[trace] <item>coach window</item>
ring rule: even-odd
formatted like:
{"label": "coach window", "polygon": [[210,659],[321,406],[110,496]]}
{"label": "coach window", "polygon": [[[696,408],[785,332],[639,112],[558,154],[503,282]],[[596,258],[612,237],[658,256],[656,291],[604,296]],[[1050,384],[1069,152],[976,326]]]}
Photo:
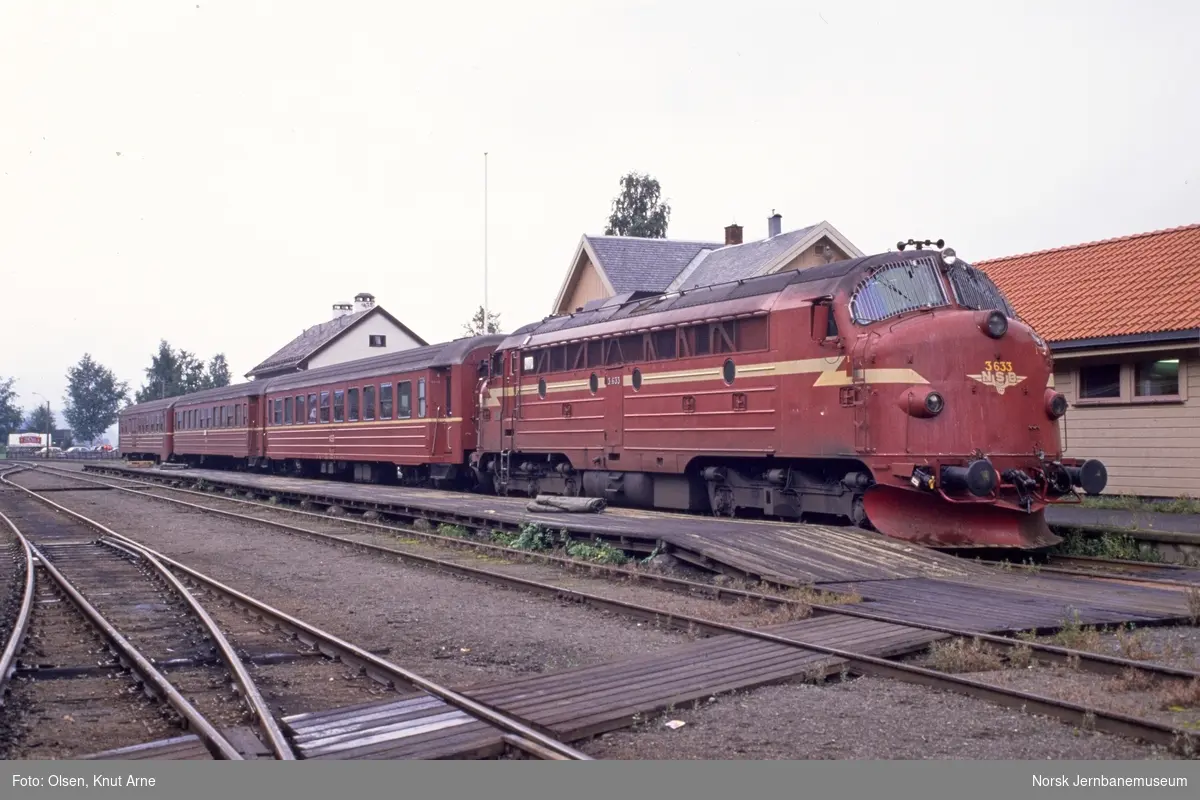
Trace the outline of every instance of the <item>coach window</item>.
{"label": "coach window", "polygon": [[445,391],[445,416],[452,416],[452,407],[453,403],[452,396],[451,374],[447,372],[444,379]]}
{"label": "coach window", "polygon": [[359,388],[351,388],[347,390],[348,412],[347,420],[350,422],[357,422],[359,419]]}
{"label": "coach window", "polygon": [[284,416],[283,423],[286,425],[291,425],[293,421],[293,398],[290,396],[284,399]]}
{"label": "coach window", "polygon": [[379,418],[382,420],[390,420],[393,415],[393,388],[391,383],[383,383],[380,387],[380,409]]}
{"label": "coach window", "polygon": [[407,381],[398,383],[396,388],[397,400],[396,419],[406,419],[411,418],[411,383]]}
{"label": "coach window", "polygon": [[362,392],[363,393],[362,400],[363,407],[362,412],[362,419],[365,421],[370,421],[375,419],[375,385],[368,385],[363,387]]}
{"label": "coach window", "polygon": [[318,420],[318,415],[317,394],[308,394],[307,404],[308,424],[315,424]]}
{"label": "coach window", "polygon": [[334,421],[339,423],[344,421],[344,416],[345,394],[343,390],[335,390],[334,395]]}
{"label": "coach window", "polygon": [[242,423],[241,420],[241,404],[234,405],[234,428],[240,428]]}
{"label": "coach window", "polygon": [[330,420],[330,408],[329,403],[330,399],[329,392],[325,391],[320,393],[320,423],[328,423]]}
{"label": "coach window", "polygon": [[277,398],[274,402],[274,424],[278,426],[283,424],[283,398]]}
{"label": "coach window", "polygon": [[426,382],[424,378],[420,378],[418,381],[418,396],[417,400],[418,408],[418,417],[423,419],[426,415]]}

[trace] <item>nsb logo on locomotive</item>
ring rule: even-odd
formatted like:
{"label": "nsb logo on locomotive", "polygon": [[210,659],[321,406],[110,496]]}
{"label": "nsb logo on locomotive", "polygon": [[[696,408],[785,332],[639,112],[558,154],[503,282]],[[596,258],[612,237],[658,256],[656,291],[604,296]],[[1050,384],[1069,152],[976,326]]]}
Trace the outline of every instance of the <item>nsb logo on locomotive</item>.
{"label": "nsb logo on locomotive", "polygon": [[969,374],[966,376],[984,385],[993,387],[1001,395],[1009,388],[1015,387],[1023,381],[1026,376],[1016,375],[1011,362],[1003,361],[986,361],[981,373],[973,375]]}

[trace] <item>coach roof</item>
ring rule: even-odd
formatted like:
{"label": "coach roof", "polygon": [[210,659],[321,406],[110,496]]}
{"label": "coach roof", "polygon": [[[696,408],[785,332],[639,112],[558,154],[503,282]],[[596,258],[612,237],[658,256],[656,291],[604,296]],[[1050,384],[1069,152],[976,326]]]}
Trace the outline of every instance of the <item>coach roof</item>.
{"label": "coach roof", "polygon": [[501,334],[463,338],[440,344],[430,345],[289,374],[263,381],[267,392],[285,391],[317,384],[338,382],[462,364],[468,353],[475,348],[498,345],[506,337]]}

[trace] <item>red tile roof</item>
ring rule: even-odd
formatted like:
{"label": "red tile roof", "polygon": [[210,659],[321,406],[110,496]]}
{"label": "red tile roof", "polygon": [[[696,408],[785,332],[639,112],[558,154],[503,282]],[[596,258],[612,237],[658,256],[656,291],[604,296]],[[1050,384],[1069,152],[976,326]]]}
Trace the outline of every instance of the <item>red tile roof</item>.
{"label": "red tile roof", "polygon": [[1200,224],[1192,225],[976,263],[1006,293],[1018,314],[1049,342],[1200,328]]}

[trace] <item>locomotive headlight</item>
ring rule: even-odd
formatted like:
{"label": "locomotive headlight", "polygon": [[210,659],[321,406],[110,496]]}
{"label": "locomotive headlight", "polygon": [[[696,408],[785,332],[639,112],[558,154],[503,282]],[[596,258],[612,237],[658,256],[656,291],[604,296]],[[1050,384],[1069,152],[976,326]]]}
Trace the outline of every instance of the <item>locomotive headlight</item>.
{"label": "locomotive headlight", "polygon": [[957,259],[955,250],[952,248],[947,248],[942,251],[942,256],[943,260],[947,265],[952,266],[957,263],[958,259]]}
{"label": "locomotive headlight", "polygon": [[936,416],[944,409],[944,397],[937,392],[931,392],[926,395],[924,403],[925,409],[931,416]]}
{"label": "locomotive headlight", "polygon": [[1050,418],[1056,420],[1064,416],[1068,409],[1068,402],[1063,394],[1051,390],[1047,390],[1046,395],[1046,412]]}
{"label": "locomotive headlight", "polygon": [[984,324],[984,332],[993,339],[1000,339],[1005,335],[1008,329],[1008,320],[1004,313],[994,310],[987,314]]}

